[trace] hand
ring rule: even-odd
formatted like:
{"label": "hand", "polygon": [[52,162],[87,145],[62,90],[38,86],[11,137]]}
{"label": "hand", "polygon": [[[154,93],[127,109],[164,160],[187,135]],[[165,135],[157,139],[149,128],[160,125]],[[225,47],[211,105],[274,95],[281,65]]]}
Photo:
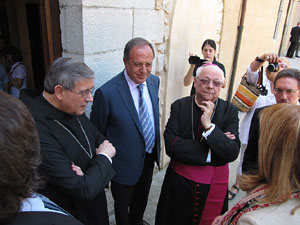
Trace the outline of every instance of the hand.
{"label": "hand", "polygon": [[214,61],[209,58],[204,58],[205,62],[204,60],[203,64],[209,64],[213,62]]}
{"label": "hand", "polygon": [[211,117],[214,110],[214,103],[210,101],[203,101],[201,106],[200,104],[200,107],[203,112],[202,116],[201,117],[201,122],[204,128],[205,129],[209,129],[211,126]]}
{"label": "hand", "polygon": [[221,221],[222,215],[216,217],[215,218],[212,223],[211,225],[219,225],[217,224]]}
{"label": "hand", "polygon": [[110,157],[111,158],[115,157],[116,151],[114,147],[108,140],[104,140],[99,146],[100,147],[96,148],[96,152],[97,154],[102,153],[103,153]]}
{"label": "hand", "polygon": [[236,139],[235,135],[230,133],[231,132],[226,132],[224,133],[229,139],[234,140]]}
{"label": "hand", "polygon": [[269,62],[270,63],[278,63],[279,59],[279,56],[276,54],[270,53],[266,53],[264,54],[263,54],[260,58],[264,60]]}
{"label": "hand", "polygon": [[[190,64],[190,66],[193,70],[195,68],[195,64]],[[194,56],[194,54],[190,52],[189,53],[189,57]]]}
{"label": "hand", "polygon": [[85,175],[84,174],[79,166],[76,166],[72,161],[72,169],[75,173],[76,172],[77,175],[81,176]]}

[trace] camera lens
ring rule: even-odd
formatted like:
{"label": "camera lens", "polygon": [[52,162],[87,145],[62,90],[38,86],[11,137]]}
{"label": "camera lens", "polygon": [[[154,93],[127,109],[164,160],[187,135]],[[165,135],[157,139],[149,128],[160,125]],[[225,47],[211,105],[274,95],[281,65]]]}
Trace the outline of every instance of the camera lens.
{"label": "camera lens", "polygon": [[277,72],[279,69],[279,64],[275,63],[269,63],[268,67],[267,68],[268,71],[271,72]]}

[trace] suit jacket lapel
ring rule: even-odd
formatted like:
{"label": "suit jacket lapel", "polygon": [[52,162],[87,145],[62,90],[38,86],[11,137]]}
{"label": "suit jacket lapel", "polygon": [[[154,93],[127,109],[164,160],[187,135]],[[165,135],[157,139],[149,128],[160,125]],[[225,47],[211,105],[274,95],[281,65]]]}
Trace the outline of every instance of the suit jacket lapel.
{"label": "suit jacket lapel", "polygon": [[155,84],[151,78],[150,77],[147,79],[147,83],[149,94],[151,99],[153,110],[154,117],[155,121],[153,122],[156,122],[158,113],[157,114],[158,110],[158,106],[157,102],[156,102],[158,98],[157,94],[158,94],[156,89]]}
{"label": "suit jacket lapel", "polygon": [[126,80],[123,72],[119,75],[118,80],[118,90],[120,97],[124,103],[125,106],[128,110],[134,122],[138,128],[141,134],[143,134],[143,133],[140,121],[136,110],[132,96],[130,92],[128,84]]}

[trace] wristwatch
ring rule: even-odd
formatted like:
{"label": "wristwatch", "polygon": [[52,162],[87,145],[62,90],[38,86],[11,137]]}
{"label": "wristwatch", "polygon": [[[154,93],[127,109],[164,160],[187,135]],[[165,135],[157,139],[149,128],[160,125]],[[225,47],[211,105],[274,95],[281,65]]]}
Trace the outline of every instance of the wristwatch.
{"label": "wristwatch", "polygon": [[255,59],[256,61],[261,63],[266,62],[257,56]]}

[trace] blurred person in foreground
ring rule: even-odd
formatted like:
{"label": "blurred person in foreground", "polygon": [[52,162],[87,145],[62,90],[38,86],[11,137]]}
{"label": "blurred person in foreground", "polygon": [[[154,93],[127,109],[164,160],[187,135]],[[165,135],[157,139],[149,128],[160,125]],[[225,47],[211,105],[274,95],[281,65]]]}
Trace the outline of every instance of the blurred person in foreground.
{"label": "blurred person in foreground", "polygon": [[283,103],[268,107],[261,112],[259,120],[260,122],[260,132],[258,160],[258,169],[256,173],[243,175],[239,178],[241,189],[247,192],[247,195],[222,216],[216,218],[212,224],[215,225],[279,225],[285,224],[294,225],[299,224],[300,218],[300,124],[300,106]]}
{"label": "blurred person in foreground", "polygon": [[47,182],[45,186],[40,192],[72,214],[85,225],[104,225],[109,224],[106,198],[104,189],[115,174],[111,164],[111,159],[115,154],[115,149],[88,119],[85,114],[85,109],[88,103],[93,101],[92,92],[94,85],[94,72],[84,63],[74,59],[68,58],[58,58],[51,66],[45,77],[44,86],[45,90],[41,93],[35,93],[27,89],[21,92],[21,99],[29,109],[36,122],[37,129],[40,140],[42,160],[41,167],[41,171],[47,177]]}
{"label": "blurred person in foreground", "polygon": [[[280,58],[277,54],[269,53],[264,53],[264,54],[256,58],[251,62],[246,71],[246,75],[247,81],[251,84],[257,84],[259,79],[259,73],[262,73],[263,86],[264,86],[266,91],[265,95],[260,95],[250,110],[250,111],[241,114],[240,131],[240,135],[239,137],[241,142],[240,157],[239,163],[237,169],[235,182],[229,189],[228,197],[230,201],[235,197],[239,190],[239,185],[237,177],[242,174],[242,167],[244,156],[245,151],[247,147],[248,143],[250,126],[253,115],[256,109],[262,107],[270,105],[276,104],[276,100],[274,94],[274,81],[276,77],[279,72],[286,69],[290,67],[290,65],[286,58]],[[263,65],[267,62],[268,64],[264,72],[263,70]],[[273,65],[277,65],[276,69],[272,66]]]}
{"label": "blurred person in foreground", "polygon": [[163,183],[156,214],[156,225],[174,225],[193,224],[210,225],[215,217],[227,211],[228,207],[227,191],[229,174],[228,163],[234,161],[237,157],[239,153],[240,142],[238,136],[238,113],[237,108],[230,103],[218,98],[221,89],[224,83],[224,73],[216,64],[205,64],[197,69],[197,75],[194,79],[195,95],[176,100],[171,106],[171,113],[165,129],[164,136],[167,155],[171,158]]}
{"label": "blurred person in foreground", "polygon": [[[222,70],[224,72],[224,76],[226,77],[225,70],[225,68],[223,64],[217,61],[215,56],[216,54],[216,43],[214,40],[210,39],[206,39],[203,43],[201,49],[204,59],[200,59],[199,57],[195,56],[191,53],[189,55],[189,61],[190,67],[184,78],[184,86],[187,86],[191,84],[196,76],[196,72],[198,68],[204,64],[211,63],[218,65]],[[195,94],[195,89],[193,84],[192,87],[190,95],[192,95],[191,96]],[[224,84],[225,86],[225,81]]]}
{"label": "blurred person in foreground", "polygon": [[[276,103],[287,103],[297,105],[299,105],[299,100],[300,76],[300,70],[291,68],[289,69],[285,69],[278,73],[275,79],[274,84],[274,95],[276,99]],[[249,135],[249,139],[247,147],[245,151],[242,167],[242,173],[245,174],[252,173],[256,173],[257,168],[258,154],[258,149],[259,151],[258,145],[260,134],[259,128],[260,126],[259,120],[260,112],[267,107],[262,107],[256,109],[253,115],[250,128]]]}
{"label": "blurred person in foreground", "polygon": [[33,119],[24,104],[19,100],[4,92],[0,92],[0,212],[0,224],[19,225],[36,225],[43,224],[48,225],[52,224],[69,225],[80,225],[81,223],[75,219],[68,213],[52,202],[44,196],[36,193],[42,182],[38,173],[38,167],[41,161],[40,154],[40,148],[38,136]]}

